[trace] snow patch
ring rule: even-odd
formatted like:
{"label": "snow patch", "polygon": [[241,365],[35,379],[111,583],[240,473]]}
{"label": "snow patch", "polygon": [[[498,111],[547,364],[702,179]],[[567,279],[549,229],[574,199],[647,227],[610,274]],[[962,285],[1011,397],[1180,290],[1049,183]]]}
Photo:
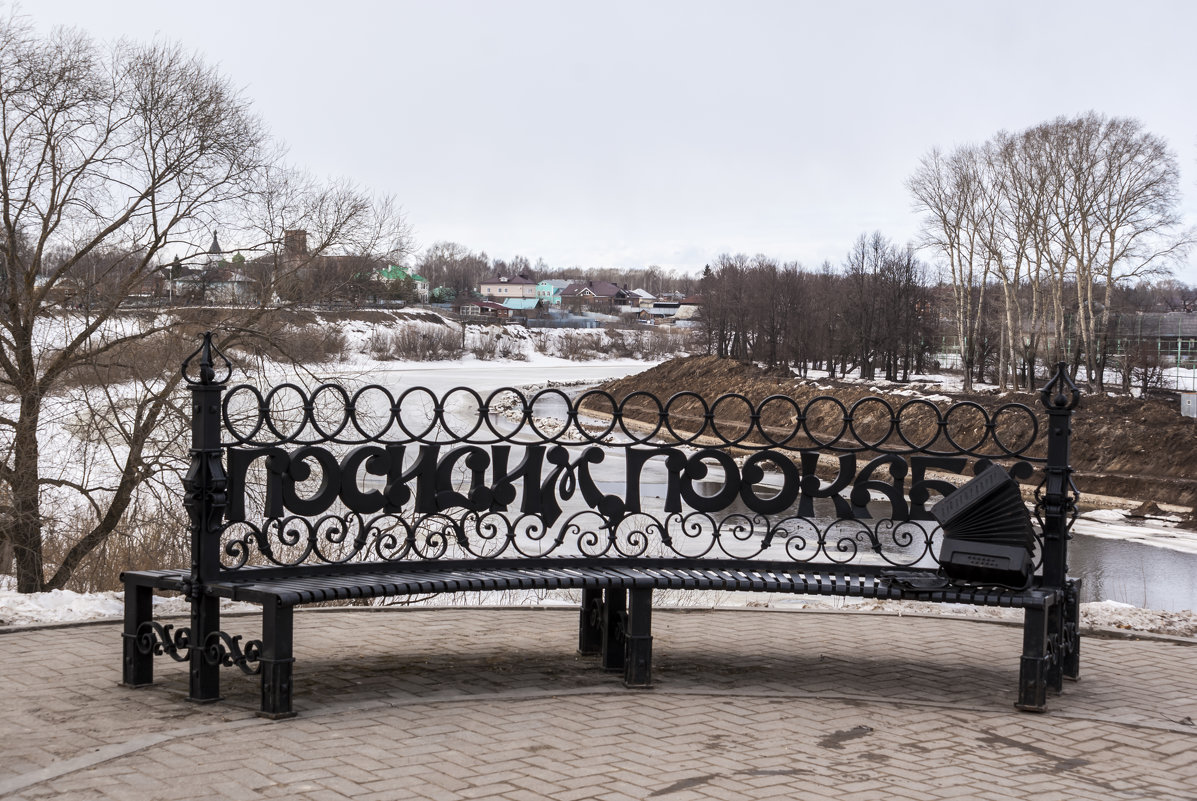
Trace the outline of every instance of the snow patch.
{"label": "snow patch", "polygon": [[1157,520],[1146,520],[1140,521],[1127,518],[1117,521],[1106,521],[1099,518],[1093,518],[1087,513],[1077,520],[1072,532],[1100,538],[1119,540],[1184,552],[1197,554],[1197,532],[1177,529],[1175,523]]}
{"label": "snow patch", "polygon": [[[0,577],[0,625],[11,626],[59,624],[123,618],[124,601],[123,592],[80,593],[68,590],[53,590],[48,592],[21,594],[12,589],[14,583],[11,577]],[[179,596],[153,598],[156,616],[173,616],[190,614],[189,602]],[[257,607],[245,604],[222,604],[222,611],[255,611]]]}
{"label": "snow patch", "polygon": [[1079,515],[1083,519],[1107,523],[1122,523],[1128,515],[1128,511],[1115,509],[1095,509]]}

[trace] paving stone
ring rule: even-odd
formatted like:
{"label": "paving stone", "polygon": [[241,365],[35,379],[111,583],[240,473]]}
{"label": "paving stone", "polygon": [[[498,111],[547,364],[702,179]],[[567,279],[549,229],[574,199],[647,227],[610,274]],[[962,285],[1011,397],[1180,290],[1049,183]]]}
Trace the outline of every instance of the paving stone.
{"label": "paving stone", "polygon": [[[274,722],[256,718],[257,680],[232,671],[222,676],[225,703],[186,704],[186,667],[166,660],[155,665],[158,684],[141,690],[119,687],[120,626],[110,624],[0,633],[0,671],[7,701],[0,709],[0,795],[13,798],[117,798],[128,801],[177,796],[198,785],[227,798],[370,799],[645,799],[845,797],[849,798],[1197,798],[1197,730],[1178,722],[1197,694],[1197,647],[1156,640],[1084,639],[1082,680],[1049,697],[1049,715],[1029,715],[1013,710],[1021,638],[1019,629],[975,620],[786,612],[657,610],[654,615],[654,690],[634,692],[575,653],[577,616],[572,610],[454,608],[365,612],[347,609],[296,614],[296,719]],[[257,617],[226,620],[226,627],[253,637]]]}

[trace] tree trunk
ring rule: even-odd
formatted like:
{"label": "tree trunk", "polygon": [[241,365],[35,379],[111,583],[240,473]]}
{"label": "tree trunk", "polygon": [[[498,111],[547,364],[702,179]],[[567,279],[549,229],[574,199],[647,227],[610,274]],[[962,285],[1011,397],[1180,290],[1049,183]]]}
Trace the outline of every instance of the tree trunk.
{"label": "tree trunk", "polygon": [[38,427],[40,408],[40,399],[35,392],[22,396],[19,416],[14,433],[13,468],[11,483],[13,512],[10,532],[15,558],[17,591],[22,593],[39,592],[44,589],[43,542],[42,520],[40,512]]}

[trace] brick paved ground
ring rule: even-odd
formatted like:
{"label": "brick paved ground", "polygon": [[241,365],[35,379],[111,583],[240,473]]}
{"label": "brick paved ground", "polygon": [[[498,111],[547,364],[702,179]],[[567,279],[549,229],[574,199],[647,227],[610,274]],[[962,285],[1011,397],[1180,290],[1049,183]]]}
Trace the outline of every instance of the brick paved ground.
{"label": "brick paved ground", "polygon": [[[1012,709],[1021,630],[991,623],[951,619],[745,610],[657,611],[654,617],[655,689],[633,692],[573,652],[577,615],[564,609],[458,609],[301,611],[296,617],[296,704],[300,717],[275,723],[256,718],[257,680],[226,672],[224,703],[200,706],[187,703],[184,666],[160,660],[157,685],[136,691],[119,686],[120,627],[110,624],[0,633],[0,796],[18,799],[296,798],[301,799],[647,799],[831,798],[846,799],[1197,799],[1197,642],[1084,638],[1082,680],[1050,700],[1050,715],[1021,714]],[[255,617],[225,617],[225,629],[254,636]]]}

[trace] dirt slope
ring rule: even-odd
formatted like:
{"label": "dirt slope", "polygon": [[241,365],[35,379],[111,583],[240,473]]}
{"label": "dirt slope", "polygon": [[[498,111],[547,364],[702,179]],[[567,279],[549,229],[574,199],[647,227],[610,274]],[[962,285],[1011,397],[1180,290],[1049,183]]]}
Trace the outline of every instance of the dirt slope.
{"label": "dirt slope", "polygon": [[[1118,398],[1086,393],[1074,417],[1072,455],[1076,483],[1083,496],[1090,493],[1124,498],[1136,504],[1151,501],[1192,507],[1197,501],[1197,420],[1181,417],[1177,404],[1157,399]],[[809,381],[716,357],[698,356],[672,360],[642,373],[605,384],[601,388],[621,400],[632,392],[646,391],[664,400],[682,391],[696,392],[708,400],[727,393],[740,393],[756,404],[773,395],[785,395],[804,405],[819,395],[833,395],[848,405],[866,396],[885,396],[895,409],[911,399],[910,390],[974,402],[990,411],[1006,403],[1023,403],[1037,412],[1041,440],[1045,421],[1037,393],[985,392],[967,396],[942,390],[936,385],[869,384],[829,380]],[[997,427],[1006,443],[1025,442],[1035,430],[1026,414],[1003,414]],[[948,429],[959,443],[974,442],[983,432],[983,419],[978,413],[954,416]],[[888,428],[888,411],[878,403],[860,409],[872,420],[857,428],[862,440],[883,435]],[[841,411],[829,404],[818,404],[809,416],[811,428],[833,434],[840,428]],[[742,404],[725,403],[717,410],[716,421],[731,435],[745,426],[747,415]],[[773,401],[763,410],[762,423],[784,429],[793,418],[793,406]],[[902,431],[913,430],[928,438],[935,435],[933,416],[915,407]],[[671,406],[671,417],[699,419],[702,411],[697,401],[686,399]],[[649,402],[641,405],[648,416],[656,414]],[[1042,456],[1039,444],[1029,452]],[[814,444],[798,440],[797,446]]]}

